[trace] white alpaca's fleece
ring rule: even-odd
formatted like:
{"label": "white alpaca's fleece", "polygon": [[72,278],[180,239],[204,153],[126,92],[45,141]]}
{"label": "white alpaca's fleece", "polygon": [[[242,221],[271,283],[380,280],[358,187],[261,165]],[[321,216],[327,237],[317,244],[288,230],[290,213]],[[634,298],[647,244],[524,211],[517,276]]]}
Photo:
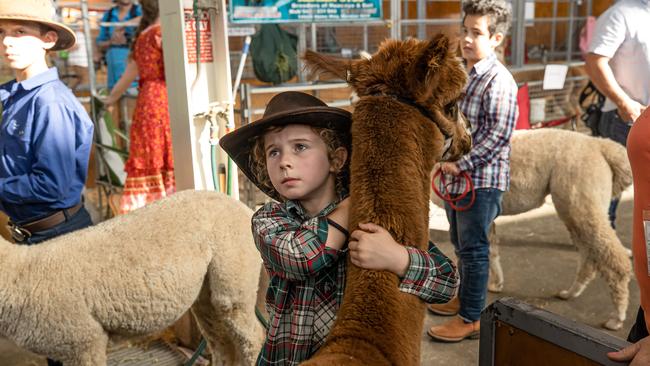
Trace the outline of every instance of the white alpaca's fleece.
{"label": "white alpaca's fleece", "polygon": [[252,212],[245,205],[220,193],[201,191],[183,191],[143,208],[92,227],[33,246],[17,246],[0,239],[0,333],[26,349],[62,361],[65,366],[100,366],[106,364],[106,348],[109,337],[121,338],[151,333],[169,326],[191,307],[211,349],[215,365],[252,365],[263,342],[263,331],[255,316],[254,309],[261,261],[253,243],[250,224]]}
{"label": "white alpaca's fleece", "polygon": [[[559,292],[558,297],[565,299],[578,297],[598,272],[607,283],[615,309],[603,324],[605,328],[616,330],[621,328],[626,316],[629,297],[628,285],[631,273],[631,265],[628,252],[623,246],[610,225],[607,212],[610,201],[613,197],[618,197],[632,182],[631,170],[625,148],[611,140],[593,137],[571,131],[556,129],[542,129],[527,131],[517,131],[512,138],[511,167],[511,189],[503,195],[503,209],[501,215],[514,215],[537,208],[544,204],[546,195],[551,195],[557,214],[567,228],[580,256],[577,274],[570,288]],[[503,287],[503,274],[499,257],[498,241],[493,231],[491,238],[489,291],[500,292]],[[441,205],[440,199],[432,195],[434,203]]]}

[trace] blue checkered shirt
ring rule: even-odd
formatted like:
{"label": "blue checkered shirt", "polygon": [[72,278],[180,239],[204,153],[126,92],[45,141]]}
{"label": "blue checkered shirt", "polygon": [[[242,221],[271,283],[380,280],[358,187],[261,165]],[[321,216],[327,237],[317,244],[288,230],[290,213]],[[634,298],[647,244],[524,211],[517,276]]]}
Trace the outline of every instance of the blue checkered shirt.
{"label": "blue checkered shirt", "polygon": [[[508,190],[510,182],[510,140],[518,114],[517,95],[517,85],[508,69],[496,59],[496,54],[492,54],[475,64],[469,74],[469,81],[465,90],[465,97],[459,102],[459,107],[471,124],[472,142],[472,150],[456,162],[459,169],[470,174],[475,188],[495,188],[502,191]],[[465,181],[449,175],[444,175],[448,186],[440,188],[452,194],[461,194],[465,188]]]}

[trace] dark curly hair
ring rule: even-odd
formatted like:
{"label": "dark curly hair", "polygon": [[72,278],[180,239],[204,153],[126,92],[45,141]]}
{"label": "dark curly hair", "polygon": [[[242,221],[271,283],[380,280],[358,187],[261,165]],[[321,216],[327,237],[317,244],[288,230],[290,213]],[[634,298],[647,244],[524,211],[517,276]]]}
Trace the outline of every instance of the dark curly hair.
{"label": "dark curly hair", "polygon": [[[350,151],[349,142],[340,136],[340,133],[333,129],[329,128],[311,126],[311,128],[324,142],[327,148],[328,158],[330,162],[334,159],[334,152],[341,147],[345,148],[348,152],[347,160],[337,174],[336,179],[336,194],[341,198],[346,194],[349,183],[349,171]],[[255,138],[253,144],[250,155],[250,163],[251,170],[257,180],[259,186],[265,189],[275,191],[268,174],[266,163],[266,156],[264,142],[264,136],[271,131],[275,132],[283,130],[284,126],[278,127],[271,127]]]}
{"label": "dark curly hair", "polygon": [[[159,15],[159,11],[158,0],[139,0],[142,7],[142,16],[139,24],[137,28],[131,44],[131,58],[135,47],[135,41],[141,33],[158,19]],[[131,6],[136,6],[135,4]]]}
{"label": "dark curly hair", "polygon": [[491,36],[498,32],[506,35],[509,29],[512,17],[512,10],[510,4],[503,0],[471,0],[462,2],[463,22],[466,16],[471,15],[475,15],[482,16],[487,15],[489,20],[488,26],[488,30]]}

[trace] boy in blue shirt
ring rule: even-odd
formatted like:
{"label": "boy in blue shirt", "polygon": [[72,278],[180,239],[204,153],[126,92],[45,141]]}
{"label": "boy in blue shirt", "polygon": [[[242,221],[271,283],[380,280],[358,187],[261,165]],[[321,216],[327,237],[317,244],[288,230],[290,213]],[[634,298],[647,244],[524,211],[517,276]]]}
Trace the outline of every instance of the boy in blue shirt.
{"label": "boy in blue shirt", "polygon": [[9,216],[12,235],[18,244],[35,244],[51,238],[92,224],[88,212],[84,209],[81,194],[86,179],[89,156],[93,135],[93,124],[85,110],[72,93],[59,79],[56,69],[47,67],[46,56],[48,51],[68,49],[75,44],[74,32],[67,27],[50,19],[54,11],[50,0],[0,0],[0,51],[7,65],[14,71],[16,79],[0,86],[0,100],[2,104],[2,121],[0,128],[0,209]]}

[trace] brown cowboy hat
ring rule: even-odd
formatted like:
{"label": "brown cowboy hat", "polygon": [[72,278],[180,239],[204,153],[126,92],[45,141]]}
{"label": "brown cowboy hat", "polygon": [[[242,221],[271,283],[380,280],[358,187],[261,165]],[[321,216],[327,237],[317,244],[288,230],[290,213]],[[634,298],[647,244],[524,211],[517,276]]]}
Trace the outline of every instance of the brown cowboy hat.
{"label": "brown cowboy hat", "polygon": [[55,14],[55,10],[51,0],[0,0],[0,20],[23,21],[28,21],[40,23],[49,27],[58,34],[58,39],[54,46],[50,49],[54,51],[67,49],[73,46],[76,42],[75,34],[70,28],[63,24],[52,20]]}
{"label": "brown cowboy hat", "polygon": [[265,110],[263,118],[241,127],[227,134],[220,139],[221,146],[250,180],[267,195],[276,200],[282,200],[275,190],[260,185],[251,168],[250,154],[257,137],[264,133],[269,127],[284,126],[291,124],[300,124],[318,127],[330,128],[341,133],[344,142],[349,150],[350,144],[351,113],[345,110],[328,106],[316,97],[305,93],[289,91],[278,94],[270,100]]}

